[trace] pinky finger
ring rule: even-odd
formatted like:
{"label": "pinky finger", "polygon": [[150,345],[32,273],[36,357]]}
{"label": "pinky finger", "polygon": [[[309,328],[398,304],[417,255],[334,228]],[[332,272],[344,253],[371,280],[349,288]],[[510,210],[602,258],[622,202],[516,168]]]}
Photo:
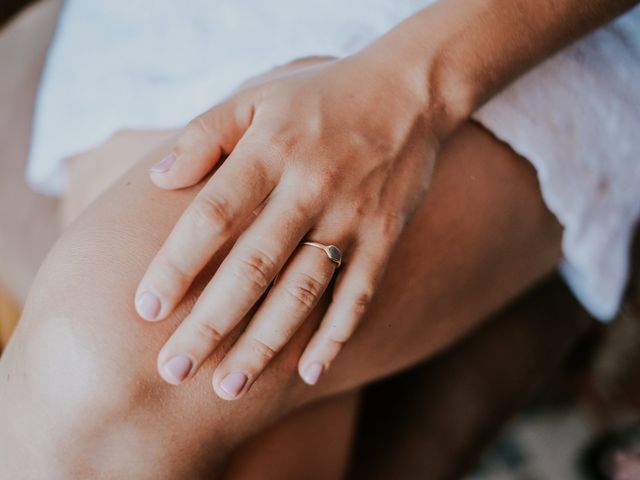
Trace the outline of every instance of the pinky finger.
{"label": "pinky finger", "polygon": [[340,274],[337,282],[332,301],[318,329],[309,342],[298,364],[298,371],[304,382],[310,385],[315,385],[323,372],[327,370],[344,345],[354,333],[372,300],[378,281],[382,275],[389,252],[387,248],[381,249],[378,244],[375,252],[367,252],[362,248],[353,256]]}

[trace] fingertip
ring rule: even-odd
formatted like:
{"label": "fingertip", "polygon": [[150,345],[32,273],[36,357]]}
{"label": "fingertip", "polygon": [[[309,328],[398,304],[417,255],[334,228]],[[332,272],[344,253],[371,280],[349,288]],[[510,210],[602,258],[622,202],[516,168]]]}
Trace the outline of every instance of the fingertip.
{"label": "fingertip", "polygon": [[135,302],[135,307],[136,311],[141,318],[147,321],[157,321],[162,307],[161,301],[158,296],[149,291],[144,291],[137,295]]}
{"label": "fingertip", "polygon": [[150,172],[154,173],[163,174],[169,172],[175,163],[177,159],[177,155],[173,152],[171,152],[158,162],[150,168]]}
{"label": "fingertip", "polygon": [[158,370],[162,378],[168,383],[174,385],[179,385],[186,380],[193,369],[194,363],[192,359],[185,355],[180,354],[173,356],[161,364],[160,361]]}
{"label": "fingertip", "polygon": [[178,158],[174,152],[171,152],[149,169],[150,178],[153,183],[160,188],[169,189],[178,188],[175,181],[175,175],[172,171]]}
{"label": "fingertip", "polygon": [[[150,180],[157,186],[164,189],[173,189],[182,188],[195,183],[200,179],[192,180],[193,172],[183,172],[184,168],[180,167],[180,164],[185,162],[178,162],[178,157],[176,153],[171,152],[149,169]],[[190,173],[185,179],[185,173]]]}
{"label": "fingertip", "polygon": [[150,177],[151,181],[155,186],[165,190],[173,190],[185,187],[179,184],[164,174],[158,174],[150,171]]}
{"label": "fingertip", "polygon": [[324,365],[319,362],[312,362],[299,370],[299,373],[303,381],[308,385],[312,386],[317,384],[321,375],[324,370]]}
{"label": "fingertip", "polygon": [[212,380],[212,384],[215,392],[222,400],[235,400],[241,397],[249,387],[249,377],[244,372],[238,371],[234,371],[227,373],[221,379],[215,374]]}
{"label": "fingertip", "polygon": [[209,155],[197,154],[195,151],[178,155],[174,153],[168,155],[150,168],[149,173],[151,181],[157,186],[164,189],[171,190],[190,187],[197,184],[208,175],[217,163],[220,157],[220,154]]}

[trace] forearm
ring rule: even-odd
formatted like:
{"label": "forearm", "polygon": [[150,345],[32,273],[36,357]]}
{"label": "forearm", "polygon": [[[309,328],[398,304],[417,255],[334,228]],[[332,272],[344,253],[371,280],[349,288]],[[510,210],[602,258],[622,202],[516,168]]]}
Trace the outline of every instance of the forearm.
{"label": "forearm", "polygon": [[522,73],[577,38],[604,24],[638,2],[631,0],[443,0],[410,17],[377,41],[368,50],[381,53],[397,74],[404,76],[403,83],[409,81],[430,120],[434,121],[434,114],[440,117],[435,123],[446,133],[466,118],[483,103]]}

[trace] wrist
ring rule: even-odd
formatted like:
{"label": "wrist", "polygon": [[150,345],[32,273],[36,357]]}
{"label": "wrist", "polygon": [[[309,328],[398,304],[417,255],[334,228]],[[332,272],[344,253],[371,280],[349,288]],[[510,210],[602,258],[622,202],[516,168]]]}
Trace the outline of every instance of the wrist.
{"label": "wrist", "polygon": [[[386,78],[388,83],[394,86],[394,96],[404,96],[417,111],[416,115],[433,130],[438,138],[445,139],[463,122],[467,119],[477,107],[481,98],[480,87],[463,69],[458,67],[451,56],[449,50],[451,44],[443,35],[439,38],[432,34],[427,42],[420,42],[418,35],[414,34],[414,25],[408,25],[410,18],[357,54],[363,57],[376,75]],[[430,27],[423,25],[417,25],[422,30]]]}

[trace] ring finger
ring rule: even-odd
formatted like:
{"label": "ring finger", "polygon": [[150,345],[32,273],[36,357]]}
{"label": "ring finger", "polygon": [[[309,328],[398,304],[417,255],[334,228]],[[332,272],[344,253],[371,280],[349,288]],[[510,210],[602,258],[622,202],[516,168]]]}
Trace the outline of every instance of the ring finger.
{"label": "ring finger", "polygon": [[326,289],[338,265],[321,249],[313,246],[301,244],[271,289],[246,329],[219,365],[213,375],[213,388],[221,398],[229,400],[237,398],[247,392],[260,374],[279,351],[284,347],[311,312]]}

